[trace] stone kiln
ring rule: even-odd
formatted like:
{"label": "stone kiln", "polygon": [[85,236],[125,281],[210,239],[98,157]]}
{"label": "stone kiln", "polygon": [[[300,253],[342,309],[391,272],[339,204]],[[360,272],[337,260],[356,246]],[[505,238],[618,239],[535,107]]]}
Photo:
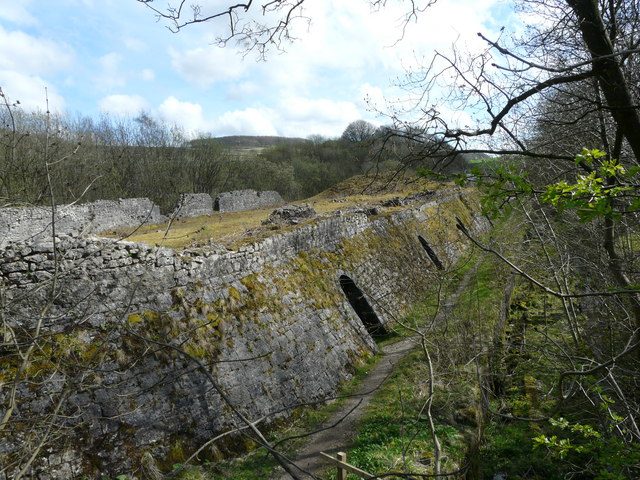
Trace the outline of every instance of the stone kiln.
{"label": "stone kiln", "polygon": [[[65,237],[13,243],[3,250],[0,267],[3,290],[3,362],[0,366],[0,417],[10,411],[12,428],[0,432],[0,462],[8,479],[25,463],[24,450],[39,448],[30,472],[36,479],[88,477],[99,473],[140,478],[150,462],[169,469],[214,436],[244,425],[221,397],[222,392],[242,414],[263,426],[291,415],[300,405],[323,401],[334,395],[359,362],[377,350],[371,335],[393,328],[393,318],[401,315],[432,286],[438,272],[418,237],[425,238],[445,268],[458,258],[466,246],[455,228],[455,214],[474,232],[486,228],[474,191],[450,188],[409,206],[358,210],[319,217],[297,226],[275,230],[270,237],[229,251],[197,249],[179,251],[128,242],[89,237]],[[237,447],[239,434],[228,436],[217,445],[223,451]],[[371,310],[364,312],[350,297],[359,291]],[[21,372],[21,358],[30,346],[35,344],[28,367]],[[206,448],[199,457],[213,454]]]}

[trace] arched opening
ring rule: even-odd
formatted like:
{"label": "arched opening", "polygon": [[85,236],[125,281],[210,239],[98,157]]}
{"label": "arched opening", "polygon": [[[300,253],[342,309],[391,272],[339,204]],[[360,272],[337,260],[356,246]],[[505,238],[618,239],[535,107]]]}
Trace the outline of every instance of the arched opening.
{"label": "arched opening", "polygon": [[375,312],[369,303],[364,294],[350,277],[346,275],[340,275],[339,282],[341,287],[346,297],[354,310],[363,323],[368,332],[373,336],[382,336],[388,333]]}
{"label": "arched opening", "polygon": [[426,240],[420,235],[417,236],[421,244],[427,253],[429,257],[438,270],[444,270],[444,266],[433,249],[430,246]]}

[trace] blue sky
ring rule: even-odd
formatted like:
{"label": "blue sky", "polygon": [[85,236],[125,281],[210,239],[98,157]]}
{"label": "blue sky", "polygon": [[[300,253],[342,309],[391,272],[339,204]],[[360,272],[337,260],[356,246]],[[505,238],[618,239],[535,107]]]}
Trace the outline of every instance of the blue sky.
{"label": "blue sky", "polygon": [[[135,116],[142,110],[165,122],[180,125],[190,136],[204,131],[215,136],[232,135],[339,136],[349,122],[362,118],[377,123],[385,123],[370,106],[385,110],[385,102],[400,95],[393,83],[421,58],[429,58],[435,49],[446,52],[456,40],[472,49],[483,48],[476,35],[479,30],[491,36],[510,19],[509,3],[496,0],[441,0],[409,25],[401,40],[398,26],[407,6],[403,1],[389,1],[382,11],[372,12],[366,0],[306,0],[304,13],[312,20],[309,26],[302,22],[294,26],[298,40],[287,47],[285,53],[271,52],[266,62],[258,61],[255,55],[242,56],[233,45],[221,49],[213,44],[215,37],[224,32],[224,23],[200,24],[173,34],[143,5],[133,0],[0,0],[0,87],[13,100],[19,100],[26,109],[45,108],[45,86],[51,108],[72,115],[98,116],[104,114],[116,116]],[[221,0],[205,0],[210,4],[228,4]],[[156,0],[158,8],[169,0]]]}

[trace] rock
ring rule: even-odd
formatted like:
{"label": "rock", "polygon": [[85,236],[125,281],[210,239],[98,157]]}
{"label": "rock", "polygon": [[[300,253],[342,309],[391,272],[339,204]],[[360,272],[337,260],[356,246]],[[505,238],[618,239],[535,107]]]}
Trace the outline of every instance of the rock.
{"label": "rock", "polygon": [[317,213],[313,207],[308,204],[303,204],[299,205],[286,205],[275,210],[271,214],[263,223],[263,225],[296,225],[302,222],[316,217]]}
{"label": "rock", "polygon": [[192,218],[205,215],[211,215],[213,212],[213,199],[209,194],[203,193],[199,193],[195,194],[191,193],[182,193],[179,198],[173,213],[171,215],[172,218],[180,219],[183,218]]}

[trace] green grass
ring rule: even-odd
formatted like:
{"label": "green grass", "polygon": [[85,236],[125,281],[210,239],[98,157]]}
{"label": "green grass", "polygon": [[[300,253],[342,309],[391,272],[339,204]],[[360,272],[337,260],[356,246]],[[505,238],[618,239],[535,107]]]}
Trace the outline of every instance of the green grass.
{"label": "green grass", "polygon": [[[424,405],[423,382],[426,375],[426,366],[421,353],[417,351],[408,356],[396,369],[393,374],[376,394],[368,410],[366,418],[359,427],[357,437],[348,451],[348,462],[372,474],[387,472],[399,472],[430,473],[433,462],[432,440],[426,417],[422,411]],[[458,428],[441,423],[435,428],[449,455],[444,464],[447,468],[457,468],[457,460],[464,451],[464,436]],[[334,479],[336,473],[330,472],[327,478]]]}

